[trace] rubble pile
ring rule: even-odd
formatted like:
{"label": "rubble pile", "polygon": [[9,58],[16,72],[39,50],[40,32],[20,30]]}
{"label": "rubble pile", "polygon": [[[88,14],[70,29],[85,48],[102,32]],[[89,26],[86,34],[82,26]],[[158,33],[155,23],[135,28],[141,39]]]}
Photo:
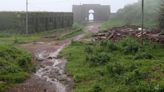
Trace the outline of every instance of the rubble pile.
{"label": "rubble pile", "polygon": [[[115,27],[106,32],[100,32],[94,35],[95,40],[102,40],[106,39],[116,41],[126,37],[135,37],[141,39],[142,37],[142,32],[140,27],[139,26],[135,26],[131,25],[132,26],[125,26],[119,27]],[[159,42],[164,44],[164,35],[160,33],[160,30],[156,29],[152,29],[144,28],[143,34],[143,38],[149,40],[156,42]]]}

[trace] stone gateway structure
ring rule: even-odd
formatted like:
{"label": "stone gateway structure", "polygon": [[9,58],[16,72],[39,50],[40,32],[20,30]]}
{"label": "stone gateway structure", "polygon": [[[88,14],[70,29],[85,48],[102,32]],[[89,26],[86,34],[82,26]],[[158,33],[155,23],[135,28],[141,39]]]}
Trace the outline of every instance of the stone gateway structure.
{"label": "stone gateway structure", "polygon": [[109,19],[110,15],[110,5],[106,5],[94,4],[84,4],[82,5],[73,5],[72,12],[73,10],[73,16],[74,22],[79,22],[77,23],[86,22],[91,22],[96,21],[94,22],[101,21],[105,21]]}

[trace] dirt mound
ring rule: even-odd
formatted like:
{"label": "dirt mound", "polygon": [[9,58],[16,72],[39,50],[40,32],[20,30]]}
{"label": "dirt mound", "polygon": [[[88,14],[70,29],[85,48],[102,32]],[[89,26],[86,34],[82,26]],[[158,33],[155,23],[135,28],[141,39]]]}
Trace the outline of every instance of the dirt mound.
{"label": "dirt mound", "polygon": [[[106,32],[100,32],[94,35],[94,38],[97,40],[101,40],[106,39],[116,41],[126,37],[135,37],[141,39],[142,37],[142,32],[140,27],[139,26],[131,25],[129,26],[115,27]],[[163,44],[164,44],[164,35],[159,32],[161,31],[157,29],[153,29],[145,28],[144,27],[143,38],[149,40],[156,42],[159,42]]]}

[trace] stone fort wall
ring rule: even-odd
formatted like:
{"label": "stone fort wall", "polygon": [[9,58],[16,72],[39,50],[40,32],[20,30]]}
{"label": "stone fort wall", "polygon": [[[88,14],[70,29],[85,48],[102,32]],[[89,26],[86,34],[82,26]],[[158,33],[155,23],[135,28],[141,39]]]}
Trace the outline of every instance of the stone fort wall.
{"label": "stone fort wall", "polygon": [[85,4],[81,5],[73,5],[72,12],[73,10],[73,16],[74,22],[88,22],[89,20],[89,10],[94,10],[94,21],[105,21],[109,19],[110,17],[111,10],[110,12],[111,8],[110,10],[110,5],[106,5],[94,4]]}

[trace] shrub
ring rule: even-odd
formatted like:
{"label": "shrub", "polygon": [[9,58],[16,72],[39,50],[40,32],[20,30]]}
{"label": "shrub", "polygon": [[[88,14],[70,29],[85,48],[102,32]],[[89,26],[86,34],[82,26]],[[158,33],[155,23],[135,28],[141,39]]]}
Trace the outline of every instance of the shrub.
{"label": "shrub", "polygon": [[137,54],[136,54],[134,58],[135,60],[142,59],[152,59],[153,57],[153,55],[151,54],[146,52],[142,53],[141,52]]}
{"label": "shrub", "polygon": [[107,67],[107,70],[110,76],[112,77],[123,74],[125,71],[125,67],[119,63],[109,63]]}
{"label": "shrub", "polygon": [[27,54],[28,55],[23,55],[19,57],[18,58],[18,65],[23,69],[26,71],[30,70],[32,67],[31,68],[32,61],[31,63],[32,59],[32,58],[30,54],[29,55]]}
{"label": "shrub", "polygon": [[78,83],[82,81],[83,79],[79,76],[81,75],[77,75],[73,76],[73,78],[76,84],[77,83]]}
{"label": "shrub", "polygon": [[106,47],[107,51],[114,51],[119,50],[119,45],[118,47],[115,43],[108,40],[104,40],[99,42],[100,46],[102,46],[104,50]]}
{"label": "shrub", "polygon": [[94,85],[89,92],[104,92],[104,90],[98,85]]}
{"label": "shrub", "polygon": [[107,46],[107,50],[110,51],[115,51],[119,50],[119,48],[115,43],[108,41]]}
{"label": "shrub", "polygon": [[6,90],[10,87],[5,85],[7,85],[7,83],[1,83],[0,81],[0,92],[6,92]]}
{"label": "shrub", "polygon": [[93,48],[90,46],[86,46],[85,48],[85,52],[89,54],[92,54],[93,52]]}
{"label": "shrub", "polygon": [[161,91],[159,92],[164,92],[164,80],[161,80],[157,86],[156,89],[157,90]]}
{"label": "shrub", "polygon": [[142,72],[138,70],[134,70],[133,72],[130,72],[126,74],[125,84],[128,85],[132,83],[135,83],[140,80],[144,80],[144,79],[148,78],[149,74],[149,72]]}
{"label": "shrub", "polygon": [[139,48],[139,46],[134,44],[130,44],[124,48],[124,52],[130,54],[134,54],[138,52]]}
{"label": "shrub", "polygon": [[[108,40],[102,40],[98,42],[100,46],[106,47],[108,43]],[[96,41],[96,43],[97,43],[97,42]]]}
{"label": "shrub", "polygon": [[90,55],[87,55],[86,59],[88,62],[90,66],[94,66],[103,65],[109,62],[111,58],[111,57],[108,53],[103,52],[99,53]]}
{"label": "shrub", "polygon": [[138,86],[137,84],[137,89],[135,89],[135,92],[137,91],[142,92],[163,92],[164,90],[164,88],[160,86],[157,82],[153,82],[151,81],[149,82],[141,81],[140,81]]}
{"label": "shrub", "polygon": [[164,1],[162,0],[161,0],[162,2],[160,6],[160,10],[159,19],[159,24],[160,30],[161,28],[163,33],[164,29]]}
{"label": "shrub", "polygon": [[121,39],[121,43],[120,41],[123,51],[125,52],[123,53],[129,54],[133,54],[137,53],[140,49],[141,48],[141,44],[136,40],[132,38],[126,38],[122,40]]}

